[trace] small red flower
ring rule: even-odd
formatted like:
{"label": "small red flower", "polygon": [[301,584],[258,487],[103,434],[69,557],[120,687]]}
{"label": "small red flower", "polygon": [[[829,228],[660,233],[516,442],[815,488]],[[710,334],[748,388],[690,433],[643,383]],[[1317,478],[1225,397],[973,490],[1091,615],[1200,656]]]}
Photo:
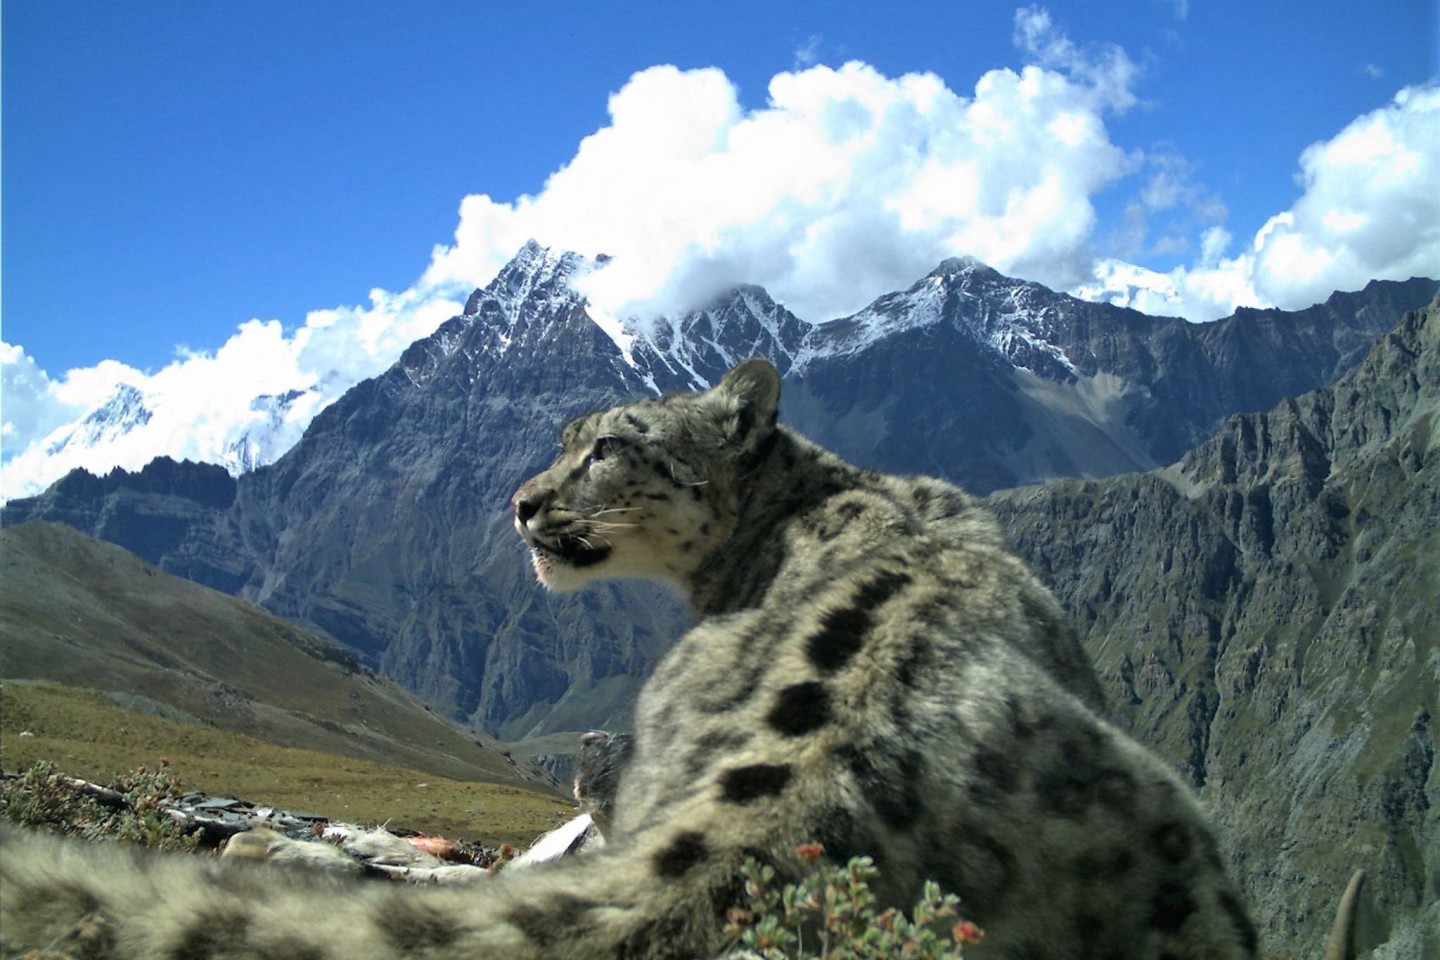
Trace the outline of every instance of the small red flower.
{"label": "small red flower", "polygon": [[983,938],[983,933],[979,927],[970,921],[959,921],[952,929],[952,939],[956,942],[962,944],[971,944],[980,942]]}
{"label": "small red flower", "polygon": [[796,853],[799,858],[808,863],[816,861],[823,855],[824,849],[823,845],[815,842],[799,844],[796,849]]}

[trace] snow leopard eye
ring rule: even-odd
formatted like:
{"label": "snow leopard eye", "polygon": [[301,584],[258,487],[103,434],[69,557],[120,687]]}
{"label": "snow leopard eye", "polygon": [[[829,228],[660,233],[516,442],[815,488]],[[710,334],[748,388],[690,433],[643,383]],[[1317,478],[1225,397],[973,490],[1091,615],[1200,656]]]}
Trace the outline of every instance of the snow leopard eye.
{"label": "snow leopard eye", "polygon": [[594,463],[601,462],[614,455],[623,443],[619,437],[611,435],[605,435],[596,439],[591,451],[587,456],[585,462],[587,466]]}

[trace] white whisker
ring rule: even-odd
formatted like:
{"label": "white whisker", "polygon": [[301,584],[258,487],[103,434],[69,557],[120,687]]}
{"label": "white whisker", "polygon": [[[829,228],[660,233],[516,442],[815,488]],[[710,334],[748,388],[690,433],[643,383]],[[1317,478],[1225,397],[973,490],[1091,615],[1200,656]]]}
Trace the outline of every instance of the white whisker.
{"label": "white whisker", "polygon": [[685,486],[701,486],[706,485],[710,482],[708,479],[696,480],[684,480],[680,479],[675,470],[674,462],[667,464],[672,478],[675,482]]}
{"label": "white whisker", "polygon": [[608,514],[615,513],[632,512],[641,509],[638,507],[613,507],[599,510],[594,513],[589,515],[588,519],[593,519]]}

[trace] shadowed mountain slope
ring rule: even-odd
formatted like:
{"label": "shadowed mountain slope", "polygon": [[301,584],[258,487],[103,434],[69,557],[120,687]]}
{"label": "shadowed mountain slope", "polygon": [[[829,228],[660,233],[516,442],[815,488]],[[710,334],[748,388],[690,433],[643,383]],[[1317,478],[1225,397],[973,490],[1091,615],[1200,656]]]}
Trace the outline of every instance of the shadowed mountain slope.
{"label": "shadowed mountain slope", "polygon": [[1217,435],[1163,471],[1090,482],[1062,482],[994,494],[989,500],[1029,564],[1052,586],[1077,621],[1122,722],[1201,786],[1274,946],[1298,956],[1313,952],[1351,869],[1369,871],[1361,940],[1371,945],[1393,937],[1393,958],[1440,953],[1440,738],[1440,506],[1440,305],[1412,313],[1335,386],[1285,401],[1267,413],[1232,416]]}
{"label": "shadowed mountain slope", "polygon": [[117,704],[167,717],[250,735],[275,743],[418,769],[454,778],[552,788],[540,771],[512,760],[503,745],[439,718],[414,695],[360,665],[334,642],[303,631],[247,602],[163,573],[119,547],[90,539],[63,525],[32,522],[0,531],[0,678],[52,681],[106,692]]}

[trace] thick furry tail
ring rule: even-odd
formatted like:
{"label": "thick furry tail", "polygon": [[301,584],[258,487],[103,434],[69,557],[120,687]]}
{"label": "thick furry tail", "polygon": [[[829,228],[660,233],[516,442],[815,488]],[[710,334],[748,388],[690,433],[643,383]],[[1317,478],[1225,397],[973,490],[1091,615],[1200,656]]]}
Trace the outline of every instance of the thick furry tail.
{"label": "thick furry tail", "polygon": [[1357,869],[1353,874],[1341,898],[1325,949],[1324,960],[1355,960],[1355,921],[1360,895],[1362,891],[1366,875],[1363,869]]}
{"label": "thick furry tail", "polygon": [[428,887],[320,876],[307,871],[67,841],[0,827],[0,956],[81,956],[98,960],[164,960],[221,956],[235,960],[399,960],[422,955],[430,960],[611,960],[618,956],[657,960],[711,955],[724,945],[721,907],[734,895],[723,884],[735,875],[729,864],[701,863],[697,850],[675,845],[659,850],[602,851],[556,864],[543,864],[460,887]]}

